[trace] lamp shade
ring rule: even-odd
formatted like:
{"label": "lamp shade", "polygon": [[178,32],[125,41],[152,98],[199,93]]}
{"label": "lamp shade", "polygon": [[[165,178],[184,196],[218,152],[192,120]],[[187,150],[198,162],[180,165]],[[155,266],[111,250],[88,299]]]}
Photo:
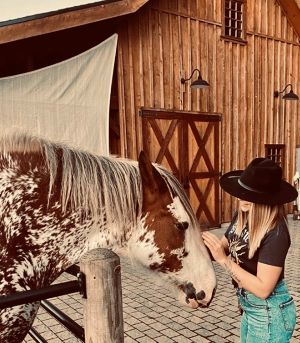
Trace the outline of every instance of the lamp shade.
{"label": "lamp shade", "polygon": [[299,100],[299,96],[293,92],[292,88],[289,93],[285,94],[282,98],[285,100]]}
{"label": "lamp shade", "polygon": [[191,84],[191,88],[205,88],[209,87],[209,85],[207,81],[202,79],[200,76],[199,76],[197,80],[193,81]]}

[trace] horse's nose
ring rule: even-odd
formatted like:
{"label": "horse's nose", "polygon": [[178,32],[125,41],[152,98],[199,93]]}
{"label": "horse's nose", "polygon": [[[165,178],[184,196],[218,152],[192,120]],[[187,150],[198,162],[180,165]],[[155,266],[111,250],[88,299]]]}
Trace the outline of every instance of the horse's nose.
{"label": "horse's nose", "polygon": [[[209,306],[213,299],[216,292],[216,288],[215,287],[212,293],[211,299],[209,301],[204,307],[210,307]],[[200,305],[200,307],[203,307],[203,306]],[[201,293],[200,291],[197,295],[200,293]]]}
{"label": "horse's nose", "polygon": [[206,295],[204,291],[202,290],[196,294],[196,299],[201,301],[202,300],[204,299]]}
{"label": "horse's nose", "polygon": [[184,291],[186,295],[186,302],[189,303],[189,299],[196,299],[196,290],[191,282],[187,283],[184,287]]}

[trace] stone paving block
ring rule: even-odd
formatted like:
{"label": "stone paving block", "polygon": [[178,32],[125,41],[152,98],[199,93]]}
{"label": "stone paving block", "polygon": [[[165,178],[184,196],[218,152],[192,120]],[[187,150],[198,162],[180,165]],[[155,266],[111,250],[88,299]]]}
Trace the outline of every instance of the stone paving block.
{"label": "stone paving block", "polygon": [[127,332],[134,329],[134,327],[129,324],[125,322],[124,322],[123,326],[124,332]]}
{"label": "stone paving block", "polygon": [[236,322],[236,319],[234,319],[230,317],[224,315],[222,319],[222,321],[229,324],[234,324],[232,323]]}
{"label": "stone paving block", "polygon": [[63,342],[68,339],[74,339],[74,337],[71,332],[67,331],[63,331],[65,332],[59,332],[57,335]]}
{"label": "stone paving block", "polygon": [[233,328],[233,325],[229,324],[225,322],[219,322],[215,324],[217,325],[216,326],[228,331],[229,330]]}
{"label": "stone paving block", "polygon": [[[175,317],[171,319],[169,319],[177,323],[181,324],[185,325],[183,324],[187,323],[191,321],[191,318],[188,319],[181,316],[176,316],[178,317]],[[196,317],[197,319],[201,321],[201,319]]]}
{"label": "stone paving block", "polygon": [[182,343],[192,343],[194,342],[190,339],[182,336],[175,336],[177,337],[173,337],[173,341],[175,342]]}
{"label": "stone paving block", "polygon": [[199,324],[196,324],[192,322],[187,322],[183,324],[184,326],[185,327],[190,330],[193,331],[197,330],[199,328]]}
{"label": "stone paving block", "polygon": [[139,319],[145,316],[144,314],[138,311],[134,311],[136,312],[131,312],[131,315],[135,318]]}
{"label": "stone paving block", "polygon": [[126,331],[127,335],[132,338],[134,339],[145,336],[144,333],[140,332],[139,330],[133,329],[132,330]]}
{"label": "stone paving block", "polygon": [[211,343],[211,341],[210,340],[198,335],[198,336],[193,337],[192,342],[195,343]]}
{"label": "stone paving block", "polygon": [[229,335],[231,336],[226,337],[227,340],[232,343],[240,343],[240,339],[239,336],[233,335]]}
{"label": "stone paving block", "polygon": [[65,330],[64,326],[60,325],[61,324],[57,324],[52,326],[51,327],[51,331],[55,333],[59,333],[60,332],[65,331]]}
{"label": "stone paving block", "polygon": [[143,332],[147,330],[148,330],[149,326],[143,323],[139,323],[139,324],[134,325],[135,328],[141,332]]}
{"label": "stone paving block", "polygon": [[213,331],[218,329],[218,327],[217,326],[208,322],[203,322],[202,324],[197,327],[199,328],[194,331],[196,331],[200,328],[205,328],[207,330],[211,332],[215,332]]}
{"label": "stone paving block", "polygon": [[187,329],[181,329],[183,330],[178,330],[178,332],[181,336],[190,338],[195,336],[197,335],[194,331]]}
{"label": "stone paving block", "polygon": [[234,329],[229,330],[230,333],[234,335],[239,336],[240,334],[240,325],[238,325],[238,327]]}
{"label": "stone paving block", "polygon": [[172,343],[174,342],[173,339],[171,339],[165,336],[161,336],[156,338],[156,342],[161,343]]}
{"label": "stone paving block", "polygon": [[124,339],[124,343],[136,343],[136,340],[128,336],[125,336]]}
{"label": "stone paving block", "polygon": [[214,330],[214,334],[216,335],[224,338],[229,336],[230,334],[229,332],[225,330],[220,328],[221,329],[218,329]]}
{"label": "stone paving block", "polygon": [[177,314],[173,312],[171,312],[168,310],[161,313],[161,314],[169,318],[172,318],[177,317]]}
{"label": "stone paving block", "polygon": [[178,332],[175,331],[169,328],[165,329],[160,331],[161,335],[163,335],[167,337],[172,338],[176,336],[178,336]]}
{"label": "stone paving block", "polygon": [[[140,319],[134,318],[136,317],[126,316],[126,323],[132,325],[138,324],[140,323]],[[124,318],[125,320],[125,315]]]}
{"label": "stone paving block", "polygon": [[211,337],[210,336],[210,341],[214,343],[228,343],[227,339],[224,338],[216,335],[215,335]]}
{"label": "stone paving block", "polygon": [[207,338],[212,336],[213,334],[214,333],[210,331],[205,328],[200,328],[196,330],[195,329],[195,333],[202,337]]}
{"label": "stone paving block", "polygon": [[173,330],[178,331],[184,329],[184,326],[180,324],[173,321],[169,321],[171,322],[165,323],[168,327],[169,328]]}
{"label": "stone paving block", "polygon": [[[48,330],[43,333],[43,338],[47,340],[53,339],[57,337],[52,331],[48,329]],[[60,334],[62,333],[58,333],[58,335]]]}
{"label": "stone paving block", "polygon": [[[190,318],[189,321],[196,324],[200,324],[204,322],[204,319],[196,316],[194,316]],[[186,322],[186,319],[183,318],[184,322]]]}
{"label": "stone paving block", "polygon": [[173,323],[177,323],[174,319],[177,317],[172,318],[164,317],[166,316],[161,316],[159,320],[159,322],[162,324],[166,324],[164,325],[170,326],[169,324]]}
{"label": "stone paving block", "polygon": [[156,322],[151,324],[148,326],[160,332],[161,331],[167,329],[167,326],[158,322]]}
{"label": "stone paving block", "polygon": [[157,331],[154,329],[151,328],[146,331],[144,331],[144,333],[146,336],[154,339],[162,335],[161,334],[161,333]]}
{"label": "stone paving block", "polygon": [[[155,319],[147,316],[146,317],[140,318],[140,321],[148,325],[149,326],[150,324],[155,322]],[[162,323],[164,322],[162,321],[161,321]]]}
{"label": "stone paving block", "polygon": [[56,338],[48,340],[48,343],[59,343],[62,341],[58,338]]}
{"label": "stone paving block", "polygon": [[156,341],[148,337],[144,336],[145,337],[138,338],[136,341],[140,343],[156,343]]}

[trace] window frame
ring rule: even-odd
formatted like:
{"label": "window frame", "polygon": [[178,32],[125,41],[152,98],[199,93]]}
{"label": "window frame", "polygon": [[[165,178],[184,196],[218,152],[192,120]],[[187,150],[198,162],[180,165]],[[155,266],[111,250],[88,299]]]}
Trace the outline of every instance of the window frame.
{"label": "window frame", "polygon": [[[235,42],[233,43],[247,44],[246,35],[246,22],[247,4],[247,0],[223,0],[222,3],[222,33],[221,38],[225,40],[226,41]],[[226,1],[233,1],[237,3],[241,3],[242,5],[242,20],[241,37],[238,37],[227,35],[225,31],[226,27],[225,20],[225,7]]]}
{"label": "window frame", "polygon": [[285,161],[286,145],[284,144],[265,144],[265,157],[271,159],[281,167],[283,172],[284,172],[285,166]]}

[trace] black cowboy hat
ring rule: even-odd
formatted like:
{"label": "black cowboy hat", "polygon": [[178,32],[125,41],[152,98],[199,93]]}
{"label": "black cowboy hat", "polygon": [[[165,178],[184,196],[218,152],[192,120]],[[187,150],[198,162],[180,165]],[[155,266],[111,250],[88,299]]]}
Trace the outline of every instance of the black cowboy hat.
{"label": "black cowboy hat", "polygon": [[229,172],[223,175],[220,180],[220,186],[228,193],[242,200],[245,200],[254,203],[270,205],[281,205],[292,201],[296,199],[298,195],[298,193],[292,185],[282,180],[282,170],[280,166],[273,161],[267,158],[255,158],[246,168],[245,170],[237,170]]}

